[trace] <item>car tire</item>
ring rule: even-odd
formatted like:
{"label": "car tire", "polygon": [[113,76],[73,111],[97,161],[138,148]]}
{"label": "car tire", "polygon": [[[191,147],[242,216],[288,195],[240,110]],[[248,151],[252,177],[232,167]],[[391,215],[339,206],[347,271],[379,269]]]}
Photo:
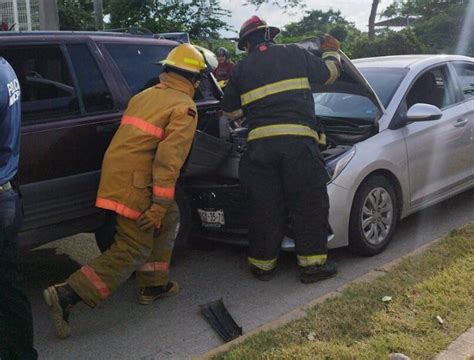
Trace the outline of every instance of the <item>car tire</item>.
{"label": "car tire", "polygon": [[385,177],[381,175],[375,175],[366,179],[360,186],[356,193],[351,210],[349,229],[349,250],[357,255],[366,256],[372,256],[380,253],[386,248],[390,241],[397,225],[399,217],[399,202],[393,184]]}
{"label": "car tire", "polygon": [[[192,228],[191,210],[190,205],[184,192],[180,187],[177,187],[175,197],[178,207],[180,215],[180,221],[175,242],[175,247],[184,247],[187,245],[189,236],[191,232]],[[95,239],[98,247],[101,252],[102,253],[109,249],[112,244],[113,243],[116,231],[116,215],[114,212],[106,211],[105,220],[103,225],[95,231]]]}

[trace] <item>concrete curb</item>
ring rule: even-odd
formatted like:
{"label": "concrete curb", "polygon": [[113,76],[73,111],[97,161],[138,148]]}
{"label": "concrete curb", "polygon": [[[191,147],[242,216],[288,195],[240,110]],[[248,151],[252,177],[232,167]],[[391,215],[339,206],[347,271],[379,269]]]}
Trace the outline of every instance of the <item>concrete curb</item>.
{"label": "concrete curb", "polygon": [[456,340],[445,350],[440,353],[434,360],[465,360],[474,357],[474,327],[472,327],[464,333]]}
{"label": "concrete curb", "polygon": [[[204,360],[209,359],[214,356],[227,351],[232,347],[245,341],[246,339],[262,332],[269,331],[287,324],[294,320],[301,319],[307,315],[307,311],[316,305],[323,302],[328,299],[338,296],[348,287],[353,284],[364,282],[369,282],[383,275],[391,269],[397,266],[404,260],[411,257],[422,254],[428,250],[432,246],[442,240],[442,238],[438,238],[429,243],[422,246],[401,257],[391,261],[380,267],[370,271],[364,275],[341,286],[335,290],[313,300],[289,312],[274,320],[262,325],[239,337],[229,342],[215,348],[200,356],[192,357],[196,360]],[[440,360],[444,360],[449,358],[439,359]]]}

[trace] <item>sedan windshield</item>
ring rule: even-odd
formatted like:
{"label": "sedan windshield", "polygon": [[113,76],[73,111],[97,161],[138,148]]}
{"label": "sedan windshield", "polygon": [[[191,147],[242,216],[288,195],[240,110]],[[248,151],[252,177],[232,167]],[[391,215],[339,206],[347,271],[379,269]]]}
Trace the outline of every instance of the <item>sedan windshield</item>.
{"label": "sedan windshield", "polygon": [[315,115],[324,117],[354,119],[358,119],[364,122],[366,121],[371,122],[379,116],[380,112],[378,108],[368,97],[346,93],[324,92],[313,94],[315,105]]}
{"label": "sedan windshield", "polygon": [[[315,102],[315,112],[317,116],[336,118],[343,118],[370,121],[375,119],[380,115],[380,111],[376,105],[369,98],[365,96],[347,93],[329,92],[319,92],[313,94]],[[364,75],[386,109],[396,90],[408,71],[408,69],[402,68],[374,68],[359,68],[360,72]]]}
{"label": "sedan windshield", "polygon": [[359,68],[359,70],[364,76],[374,90],[377,95],[386,109],[390,102],[396,90],[405,76],[408,72],[408,69],[404,68],[371,68]]}

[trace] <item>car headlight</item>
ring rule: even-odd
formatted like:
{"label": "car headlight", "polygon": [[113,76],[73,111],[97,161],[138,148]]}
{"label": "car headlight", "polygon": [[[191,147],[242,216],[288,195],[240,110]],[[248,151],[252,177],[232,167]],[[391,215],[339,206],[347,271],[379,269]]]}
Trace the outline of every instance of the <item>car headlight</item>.
{"label": "car headlight", "polygon": [[330,181],[333,181],[342,171],[347,165],[354,156],[356,151],[356,147],[351,147],[348,151],[337,157],[336,158],[331,160],[326,163],[326,169],[328,173],[331,178]]}

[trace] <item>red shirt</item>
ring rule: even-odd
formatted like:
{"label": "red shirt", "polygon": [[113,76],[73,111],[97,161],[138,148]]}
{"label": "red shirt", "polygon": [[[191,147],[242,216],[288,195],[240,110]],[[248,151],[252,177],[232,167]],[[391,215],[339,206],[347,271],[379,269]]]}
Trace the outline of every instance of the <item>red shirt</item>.
{"label": "red shirt", "polygon": [[226,62],[222,63],[219,63],[218,67],[212,71],[218,82],[219,81],[224,80],[228,80],[230,76],[230,74],[234,66],[234,64],[230,62]]}

